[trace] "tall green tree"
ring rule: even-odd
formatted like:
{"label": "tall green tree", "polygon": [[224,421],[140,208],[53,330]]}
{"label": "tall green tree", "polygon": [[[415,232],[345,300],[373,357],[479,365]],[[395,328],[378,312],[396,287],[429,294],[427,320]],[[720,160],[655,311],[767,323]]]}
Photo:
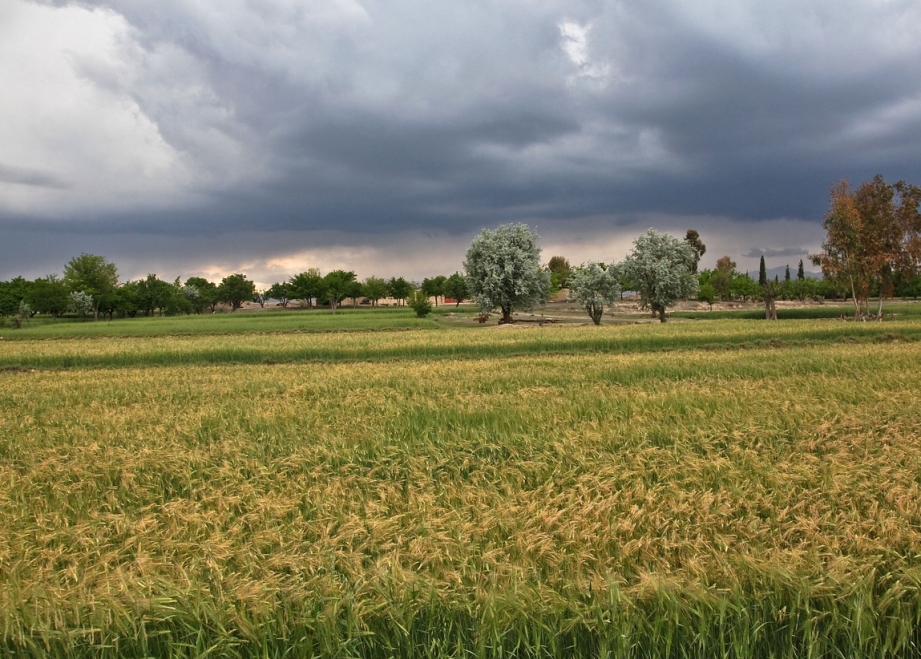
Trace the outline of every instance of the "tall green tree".
{"label": "tall green tree", "polygon": [[185,282],[185,286],[194,289],[195,293],[190,292],[194,313],[202,313],[206,307],[214,314],[218,300],[218,286],[214,283],[202,277],[189,277]]}
{"label": "tall green tree", "polygon": [[392,277],[388,282],[388,292],[391,297],[399,301],[400,306],[403,306],[414,289],[413,285],[403,277]]}
{"label": "tall green tree", "polygon": [[51,274],[43,278],[38,278],[32,283],[31,296],[32,308],[38,312],[57,317],[67,312],[70,300],[66,284],[56,274]]}
{"label": "tall green tree", "polygon": [[275,282],[265,293],[268,298],[276,299],[283,308],[287,308],[287,307],[292,296],[291,286],[289,282]]}
{"label": "tall green tree", "polygon": [[768,281],[765,260],[762,254],[760,258],[759,269],[759,278],[758,282],[760,286],[764,287]]}
{"label": "tall green tree", "polygon": [[512,312],[516,310],[528,310],[547,301],[550,290],[550,272],[540,266],[539,236],[525,224],[503,224],[494,230],[484,230],[473,239],[467,251],[464,264],[470,292],[483,312],[498,308],[503,312],[499,323],[512,323]]}
{"label": "tall green tree", "polygon": [[305,301],[308,307],[311,307],[313,299],[320,299],[323,292],[323,279],[318,268],[311,268],[294,276],[289,280],[292,299],[300,299]]}
{"label": "tall green tree", "polygon": [[443,297],[445,293],[445,284],[448,277],[441,275],[423,279],[420,289],[427,296],[434,298],[434,303],[437,307],[439,297]]}
{"label": "tall green tree", "polygon": [[569,278],[572,272],[572,268],[568,260],[562,256],[556,255],[551,257],[548,263],[548,267],[551,277],[551,289],[557,291],[569,287]]}
{"label": "tall green tree", "polygon": [[698,280],[691,272],[694,256],[691,246],[685,241],[657,231],[650,229],[636,239],[632,251],[621,265],[624,274],[637,285],[643,307],[651,309],[659,318],[660,322],[666,322],[666,309],[674,305],[680,299],[696,296],[698,288]]}
{"label": "tall green tree", "polygon": [[380,299],[386,297],[388,293],[388,284],[386,280],[382,278],[373,276],[369,276],[365,280],[363,284],[362,294],[371,302],[372,306],[377,306]]}
{"label": "tall green tree", "polygon": [[64,267],[64,281],[71,292],[82,292],[92,298],[92,312],[95,320],[98,320],[100,306],[103,302],[105,297],[113,295],[118,285],[118,275],[116,265],[108,261],[105,257],[85,253],[71,259]]}
{"label": "tall green tree", "polygon": [[322,298],[328,302],[334,314],[338,306],[350,293],[353,289],[353,285],[356,281],[356,276],[354,272],[339,269],[330,272],[322,279],[323,289]]}
{"label": "tall green tree", "polygon": [[456,308],[465,299],[469,298],[469,292],[465,276],[458,272],[456,272],[448,277],[445,283],[444,292],[445,297],[454,299]]}
{"label": "tall green tree", "polygon": [[233,311],[241,308],[244,302],[251,300],[255,292],[255,283],[247,279],[245,274],[236,273],[224,277],[218,287],[218,299],[223,302],[230,304]]}
{"label": "tall green tree", "polygon": [[697,230],[693,229],[688,229],[684,240],[690,245],[694,253],[694,259],[691,270],[692,274],[697,274],[699,263],[702,257],[706,252],[706,245],[703,243]]}

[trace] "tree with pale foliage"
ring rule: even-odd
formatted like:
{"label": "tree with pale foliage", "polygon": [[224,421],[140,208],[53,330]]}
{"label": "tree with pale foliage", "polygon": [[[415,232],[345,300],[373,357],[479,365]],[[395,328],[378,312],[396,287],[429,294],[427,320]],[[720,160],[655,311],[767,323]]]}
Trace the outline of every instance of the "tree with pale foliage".
{"label": "tree with pale foliage", "polygon": [[575,302],[585,309],[595,325],[600,325],[605,306],[613,304],[619,297],[620,291],[617,268],[611,267],[605,267],[603,263],[589,262],[570,272],[568,279],[568,299]]}
{"label": "tree with pale foliage", "polygon": [[635,240],[633,250],[620,266],[625,276],[635,283],[640,294],[643,308],[648,308],[658,315],[660,322],[666,322],[665,312],[667,308],[673,306],[678,300],[696,296],[698,288],[698,279],[691,273],[695,255],[693,249],[686,241],[650,229]]}
{"label": "tree with pale foliage", "polygon": [[500,323],[512,323],[512,312],[516,310],[529,310],[547,301],[550,290],[550,272],[540,266],[539,236],[524,223],[501,225],[494,230],[485,229],[473,239],[467,251],[464,266],[470,294],[484,313],[499,307],[502,313]]}
{"label": "tree with pale foliage", "polygon": [[869,299],[873,289],[879,289],[879,300],[875,318],[881,320],[883,299],[894,294],[894,277],[915,272],[921,258],[921,188],[901,181],[893,185],[888,184],[878,175],[852,192],[846,179],[834,185],[831,191],[831,203],[823,223],[827,233],[821,252],[810,256],[814,264],[821,266],[824,278],[848,288],[854,302],[856,320],[871,317]]}

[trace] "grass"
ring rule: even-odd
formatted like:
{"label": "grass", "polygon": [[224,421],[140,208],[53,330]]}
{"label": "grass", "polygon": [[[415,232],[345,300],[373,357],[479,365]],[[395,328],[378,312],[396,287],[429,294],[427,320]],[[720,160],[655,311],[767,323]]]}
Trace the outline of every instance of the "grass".
{"label": "grass", "polygon": [[[449,656],[776,657],[917,656],[921,615],[921,422],[916,411],[921,349],[915,320],[881,324],[725,321],[627,327],[409,331],[3,341],[2,359],[25,366],[0,373],[0,654],[11,656],[445,657]],[[272,364],[210,359],[223,349],[242,356],[248,350],[291,360]]]}
{"label": "grass", "polygon": [[314,332],[430,328],[435,326],[434,319],[452,312],[443,306],[434,311],[432,318],[420,319],[409,308],[340,309],[334,314],[326,309],[298,310],[244,311],[213,314],[158,317],[119,318],[112,321],[69,318],[37,318],[28,320],[21,330],[6,328],[0,332],[5,340],[22,340],[42,338],[82,337],[161,336],[168,335],[241,334],[271,332]]}

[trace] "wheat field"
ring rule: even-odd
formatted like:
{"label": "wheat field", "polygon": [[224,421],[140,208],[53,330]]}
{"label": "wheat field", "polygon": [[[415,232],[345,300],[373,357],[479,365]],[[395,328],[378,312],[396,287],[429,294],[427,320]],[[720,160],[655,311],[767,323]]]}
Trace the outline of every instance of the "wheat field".
{"label": "wheat field", "polygon": [[633,327],[378,332],[4,341],[0,376],[0,650],[5,656],[348,657],[786,657],[917,656],[921,642],[921,420],[920,325],[915,321],[868,326],[818,321],[721,321]]}

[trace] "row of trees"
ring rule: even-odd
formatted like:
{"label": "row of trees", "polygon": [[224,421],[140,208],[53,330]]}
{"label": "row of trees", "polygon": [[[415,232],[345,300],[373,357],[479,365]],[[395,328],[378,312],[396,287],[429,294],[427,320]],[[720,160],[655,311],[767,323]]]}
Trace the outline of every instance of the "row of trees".
{"label": "row of trees", "polygon": [[[880,174],[853,190],[845,179],[831,188],[831,202],[823,223],[827,236],[821,252],[810,257],[815,265],[821,266],[824,277],[847,289],[855,306],[855,318],[864,320],[871,317],[882,319],[883,300],[894,295],[899,284],[915,279],[921,259],[921,188],[902,181],[889,185]],[[874,315],[870,310],[870,297],[878,294],[878,306]]]}
{"label": "row of trees", "polygon": [[642,307],[650,309],[665,323],[665,310],[681,299],[697,295],[698,282],[693,273],[699,257],[691,243],[651,229],[635,240],[633,249],[623,262],[614,264],[591,262],[574,269],[561,257],[554,257],[548,269],[541,266],[537,234],[524,224],[507,224],[492,230],[484,230],[471,243],[464,263],[468,285],[473,297],[483,311],[499,309],[502,315],[500,322],[511,322],[514,310],[530,310],[549,299],[554,283],[567,286],[569,298],[584,308],[595,324],[600,324],[605,306],[612,304],[621,294],[623,281],[640,294]]}
{"label": "row of trees", "polygon": [[694,298],[712,303],[718,299],[763,299],[767,319],[776,319],[775,300],[824,296],[844,292],[853,299],[857,318],[870,318],[869,298],[875,294],[880,298],[875,317],[881,319],[883,299],[899,293],[917,296],[921,290],[918,266],[921,261],[921,189],[901,181],[889,186],[880,175],[852,191],[846,181],[834,185],[823,225],[828,234],[821,253],[809,256],[814,264],[822,266],[823,281],[806,278],[802,260],[793,279],[788,265],[783,280],[767,277],[762,256],[758,281],[738,271],[729,255],[717,260],[716,269],[697,271],[706,248],[697,231],[690,228],[683,240],[651,229],[636,239],[629,255],[621,263],[588,263],[573,269],[563,256],[553,256],[546,267],[541,265],[537,234],[524,224],[509,224],[481,232],[469,245],[464,263],[465,274],[427,278],[418,286],[401,277],[358,280],[353,271],[335,270],[325,275],[312,268],[260,292],[242,273],[227,276],[218,284],[196,277],[170,283],[153,276],[119,285],[116,266],[100,256],[83,254],[66,264],[62,278],[52,275],[29,282],[20,278],[0,283],[0,315],[21,319],[36,311],[57,316],[69,310],[92,316],[167,313],[199,313],[225,303],[235,310],[251,299],[263,304],[274,298],[285,308],[291,300],[303,300],[308,306],[325,302],[334,310],[346,299],[364,299],[373,306],[386,296],[411,305],[422,316],[430,309],[429,298],[474,299],[483,311],[501,310],[501,322],[511,322],[513,311],[531,309],[545,302],[556,289],[568,288],[570,298],[582,306],[597,325],[605,309],[627,290],[637,291],[642,305],[664,322],[666,310],[681,299]]}
{"label": "row of trees", "polygon": [[373,276],[359,282],[353,271],[335,270],[322,276],[318,269],[310,269],[261,291],[243,274],[232,274],[215,283],[201,277],[191,277],[185,280],[163,281],[155,273],[139,280],[119,283],[117,267],[102,256],[83,254],[68,261],[62,278],[54,274],[31,281],[18,277],[8,282],[0,282],[0,317],[11,318],[18,327],[24,319],[39,313],[57,317],[67,313],[75,313],[83,316],[134,317],[138,315],[169,315],[214,312],[220,307],[228,306],[233,311],[252,300],[263,306],[272,298],[285,308],[294,300],[302,300],[308,307],[327,303],[334,311],[346,299],[351,298],[355,305],[362,298],[374,306],[383,298],[394,298],[402,305],[408,302],[418,309],[425,309],[429,297],[434,297],[436,303],[450,297],[458,301],[468,298],[466,279],[459,273],[425,279],[420,286],[398,276],[387,280]]}

